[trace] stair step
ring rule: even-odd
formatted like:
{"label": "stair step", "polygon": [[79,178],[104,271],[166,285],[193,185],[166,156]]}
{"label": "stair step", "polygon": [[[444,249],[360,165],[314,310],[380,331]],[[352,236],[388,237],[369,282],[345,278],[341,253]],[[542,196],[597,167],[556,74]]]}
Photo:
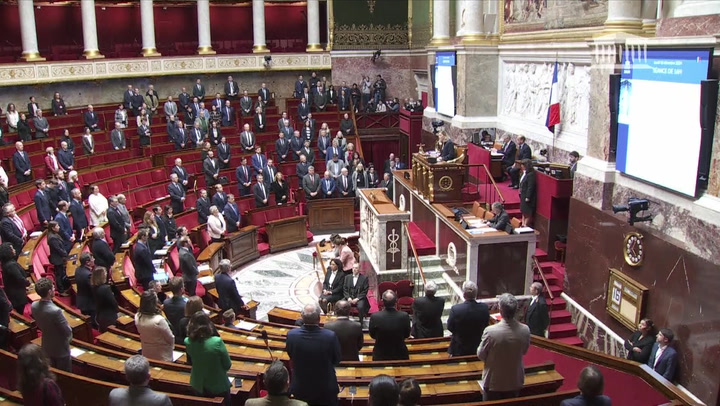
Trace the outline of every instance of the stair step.
{"label": "stair step", "polygon": [[563,299],[559,297],[555,297],[552,304],[551,309],[552,307],[553,312],[557,310],[565,310],[567,305],[566,301]]}
{"label": "stair step", "polygon": [[571,323],[572,316],[570,312],[566,310],[553,310],[551,313],[551,325]]}
{"label": "stair step", "polygon": [[547,261],[547,253],[543,250],[540,248],[536,248],[535,251],[535,256],[539,262],[543,262]]}
{"label": "stair step", "polygon": [[557,338],[553,340],[556,341],[569,345],[573,346],[584,347],[584,343],[583,342],[579,337],[575,336],[571,337],[567,337]]}
{"label": "stair step", "polygon": [[550,325],[548,329],[548,336],[552,339],[566,337],[570,337],[577,336],[577,330],[575,325],[571,323],[561,323],[559,324]]}

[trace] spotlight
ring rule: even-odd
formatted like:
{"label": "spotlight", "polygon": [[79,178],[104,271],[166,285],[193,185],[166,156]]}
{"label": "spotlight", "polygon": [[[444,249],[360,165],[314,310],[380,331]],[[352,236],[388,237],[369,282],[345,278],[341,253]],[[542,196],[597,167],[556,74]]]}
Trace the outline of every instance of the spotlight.
{"label": "spotlight", "polygon": [[652,215],[647,215],[638,217],[638,213],[649,209],[649,204],[648,200],[644,199],[632,198],[628,198],[628,205],[613,205],[612,208],[613,212],[616,214],[620,212],[628,212],[630,213],[628,221],[631,226],[636,222],[643,222],[652,221]]}
{"label": "spotlight", "polygon": [[381,51],[379,48],[378,50],[374,52],[372,58],[371,57],[371,61],[374,65],[381,55]]}

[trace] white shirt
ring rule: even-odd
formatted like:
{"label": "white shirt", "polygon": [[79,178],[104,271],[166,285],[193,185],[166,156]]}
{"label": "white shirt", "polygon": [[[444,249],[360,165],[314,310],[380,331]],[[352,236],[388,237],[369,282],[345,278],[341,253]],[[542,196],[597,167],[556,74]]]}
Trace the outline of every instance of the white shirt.
{"label": "white shirt", "polygon": [[0,183],[4,184],[6,187],[8,184],[8,177],[6,173],[6,172],[2,166],[0,166]]}
{"label": "white shirt", "polygon": [[662,355],[662,354],[667,346],[660,346],[659,344],[655,357],[654,361],[653,368],[654,369]]}
{"label": "white shirt", "polygon": [[339,271],[333,271],[330,276],[328,284],[330,286],[332,286],[334,280],[338,272]]}
{"label": "white shirt", "polygon": [[353,275],[353,286],[354,288],[357,284],[357,282],[359,278],[359,274],[357,275]]}
{"label": "white shirt", "polygon": [[534,295],[536,296],[531,296],[532,298],[530,305],[531,306],[536,303],[538,296]]}

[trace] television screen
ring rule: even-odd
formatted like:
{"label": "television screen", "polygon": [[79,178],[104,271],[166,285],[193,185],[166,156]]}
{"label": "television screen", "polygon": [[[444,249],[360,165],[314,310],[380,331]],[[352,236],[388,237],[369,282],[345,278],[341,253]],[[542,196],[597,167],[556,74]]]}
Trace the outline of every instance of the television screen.
{"label": "television screen", "polygon": [[452,117],[455,115],[456,109],[455,103],[456,97],[456,84],[457,80],[456,76],[457,72],[456,67],[456,56],[455,52],[437,52],[434,68],[433,82],[434,90],[434,97],[436,111],[441,114]]}

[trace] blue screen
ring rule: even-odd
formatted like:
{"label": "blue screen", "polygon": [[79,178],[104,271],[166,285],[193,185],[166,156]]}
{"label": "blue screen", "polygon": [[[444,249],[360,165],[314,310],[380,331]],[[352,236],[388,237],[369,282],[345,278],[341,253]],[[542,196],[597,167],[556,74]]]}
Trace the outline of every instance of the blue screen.
{"label": "blue screen", "polygon": [[437,52],[435,62],[434,82],[434,87],[433,91],[436,111],[452,118],[455,114],[455,100],[456,96],[455,87],[456,77],[455,79],[456,52]]}

